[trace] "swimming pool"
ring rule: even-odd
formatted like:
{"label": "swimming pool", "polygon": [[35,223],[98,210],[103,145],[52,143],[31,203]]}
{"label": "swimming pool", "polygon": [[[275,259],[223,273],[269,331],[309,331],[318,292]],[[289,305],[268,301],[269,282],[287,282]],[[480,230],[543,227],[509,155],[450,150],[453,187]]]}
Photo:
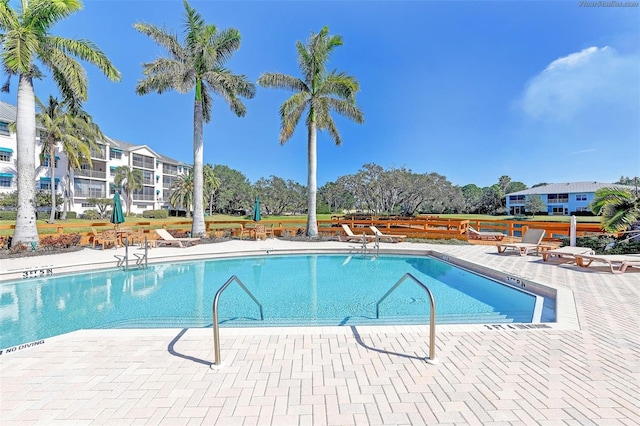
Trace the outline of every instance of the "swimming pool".
{"label": "swimming pool", "polygon": [[211,304],[217,290],[234,274],[239,278],[263,306],[265,318],[261,321],[258,307],[238,285],[231,285],[222,295],[219,305],[219,319],[221,327],[282,326],[428,324],[429,299],[424,290],[408,280],[380,304],[380,317],[376,319],[376,303],[408,271],[426,285],[434,294],[438,323],[490,323],[539,321],[533,312],[539,312],[540,298],[430,257],[388,255],[372,257],[357,255],[274,255],[196,261],[152,265],[147,269],[123,271],[114,270],[0,283],[0,349],[82,329],[116,328],[211,327]]}

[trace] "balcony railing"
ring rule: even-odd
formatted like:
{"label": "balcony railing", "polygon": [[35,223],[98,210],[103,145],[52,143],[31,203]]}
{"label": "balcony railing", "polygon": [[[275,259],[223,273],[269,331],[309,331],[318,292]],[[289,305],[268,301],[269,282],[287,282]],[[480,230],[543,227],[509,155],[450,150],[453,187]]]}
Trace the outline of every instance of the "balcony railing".
{"label": "balcony railing", "polygon": [[154,201],[154,195],[138,194],[134,194],[133,196],[133,200],[136,201]]}
{"label": "balcony railing", "polygon": [[89,177],[93,178],[106,179],[107,173],[102,171],[88,170],[79,169],[81,170],[75,170],[74,172],[75,176]]}
{"label": "balcony railing", "polygon": [[155,169],[153,161],[142,161],[133,159],[132,164],[135,168],[136,167],[147,169]]}
{"label": "balcony railing", "polygon": [[90,154],[92,158],[104,159],[106,158],[106,154],[105,151],[99,151],[92,149],[90,150],[91,154]]}
{"label": "balcony railing", "polygon": [[106,198],[105,191],[75,191],[74,196],[76,198]]}

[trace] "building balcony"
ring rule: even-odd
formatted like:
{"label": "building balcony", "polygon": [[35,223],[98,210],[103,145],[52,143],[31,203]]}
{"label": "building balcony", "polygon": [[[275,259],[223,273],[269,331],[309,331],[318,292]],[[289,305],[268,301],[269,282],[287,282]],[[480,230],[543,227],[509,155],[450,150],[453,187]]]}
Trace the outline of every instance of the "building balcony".
{"label": "building balcony", "polygon": [[106,179],[107,174],[106,173],[106,172],[101,171],[89,170],[85,170],[79,169],[81,170],[75,170],[73,174],[77,177],[86,177],[102,179]]}
{"label": "building balcony", "polygon": [[153,201],[155,200],[154,195],[150,194],[149,195],[143,194],[134,194],[133,196],[133,200],[136,201]]}

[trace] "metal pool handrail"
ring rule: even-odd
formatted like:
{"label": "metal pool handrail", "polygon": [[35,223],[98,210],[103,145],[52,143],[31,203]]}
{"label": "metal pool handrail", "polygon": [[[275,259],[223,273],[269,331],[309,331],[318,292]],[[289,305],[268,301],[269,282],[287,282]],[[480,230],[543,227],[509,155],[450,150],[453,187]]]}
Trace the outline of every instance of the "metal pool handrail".
{"label": "metal pool handrail", "polygon": [[429,354],[429,358],[425,361],[431,364],[437,364],[438,362],[436,358],[435,351],[436,342],[435,337],[435,330],[436,322],[435,318],[436,312],[436,307],[434,298],[432,293],[428,287],[410,273],[405,273],[401,278],[376,304],[376,318],[379,318],[379,304],[385,299],[408,278],[410,278],[427,292],[430,300],[430,333]]}
{"label": "metal pool handrail", "polygon": [[222,293],[234,280],[252,299],[258,306],[260,310],[260,319],[264,321],[263,308],[256,298],[236,275],[232,275],[217,292],[214,298],[212,305],[213,336],[214,338],[214,348],[215,358],[214,365],[221,365],[219,337],[218,312],[218,302]]}

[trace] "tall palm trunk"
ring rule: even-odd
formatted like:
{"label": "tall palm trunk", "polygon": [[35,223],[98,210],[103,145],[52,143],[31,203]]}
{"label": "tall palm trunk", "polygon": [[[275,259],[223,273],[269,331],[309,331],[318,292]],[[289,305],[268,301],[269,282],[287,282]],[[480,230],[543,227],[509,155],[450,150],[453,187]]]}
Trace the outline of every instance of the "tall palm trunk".
{"label": "tall palm trunk", "polygon": [[317,180],[317,136],[316,123],[312,119],[308,129],[308,201],[308,207],[307,236],[314,238],[318,236],[318,231],[316,213]]}
{"label": "tall palm trunk", "polygon": [[36,133],[35,110],[35,102],[33,84],[31,76],[20,74],[17,98],[17,114],[16,119],[17,129],[17,137],[18,201],[16,223],[12,239],[12,247],[19,243],[26,244],[39,241],[38,232],[36,222],[35,171],[35,141]]}
{"label": "tall palm trunk", "polygon": [[71,171],[70,162],[68,162],[67,167],[65,179],[65,190],[63,196],[63,209],[62,220],[66,220],[67,216],[67,212],[71,210]]}
{"label": "tall palm trunk", "polygon": [[194,151],[193,200],[193,209],[192,236],[197,237],[206,237],[206,230],[204,218],[203,195],[204,188],[203,165],[203,107],[202,102],[199,98],[198,88],[196,88],[196,99],[194,103],[194,124],[193,147]]}
{"label": "tall palm trunk", "polygon": [[51,202],[51,210],[49,222],[51,224],[55,222],[56,204],[55,176],[55,144],[50,140],[49,159],[50,182]]}

